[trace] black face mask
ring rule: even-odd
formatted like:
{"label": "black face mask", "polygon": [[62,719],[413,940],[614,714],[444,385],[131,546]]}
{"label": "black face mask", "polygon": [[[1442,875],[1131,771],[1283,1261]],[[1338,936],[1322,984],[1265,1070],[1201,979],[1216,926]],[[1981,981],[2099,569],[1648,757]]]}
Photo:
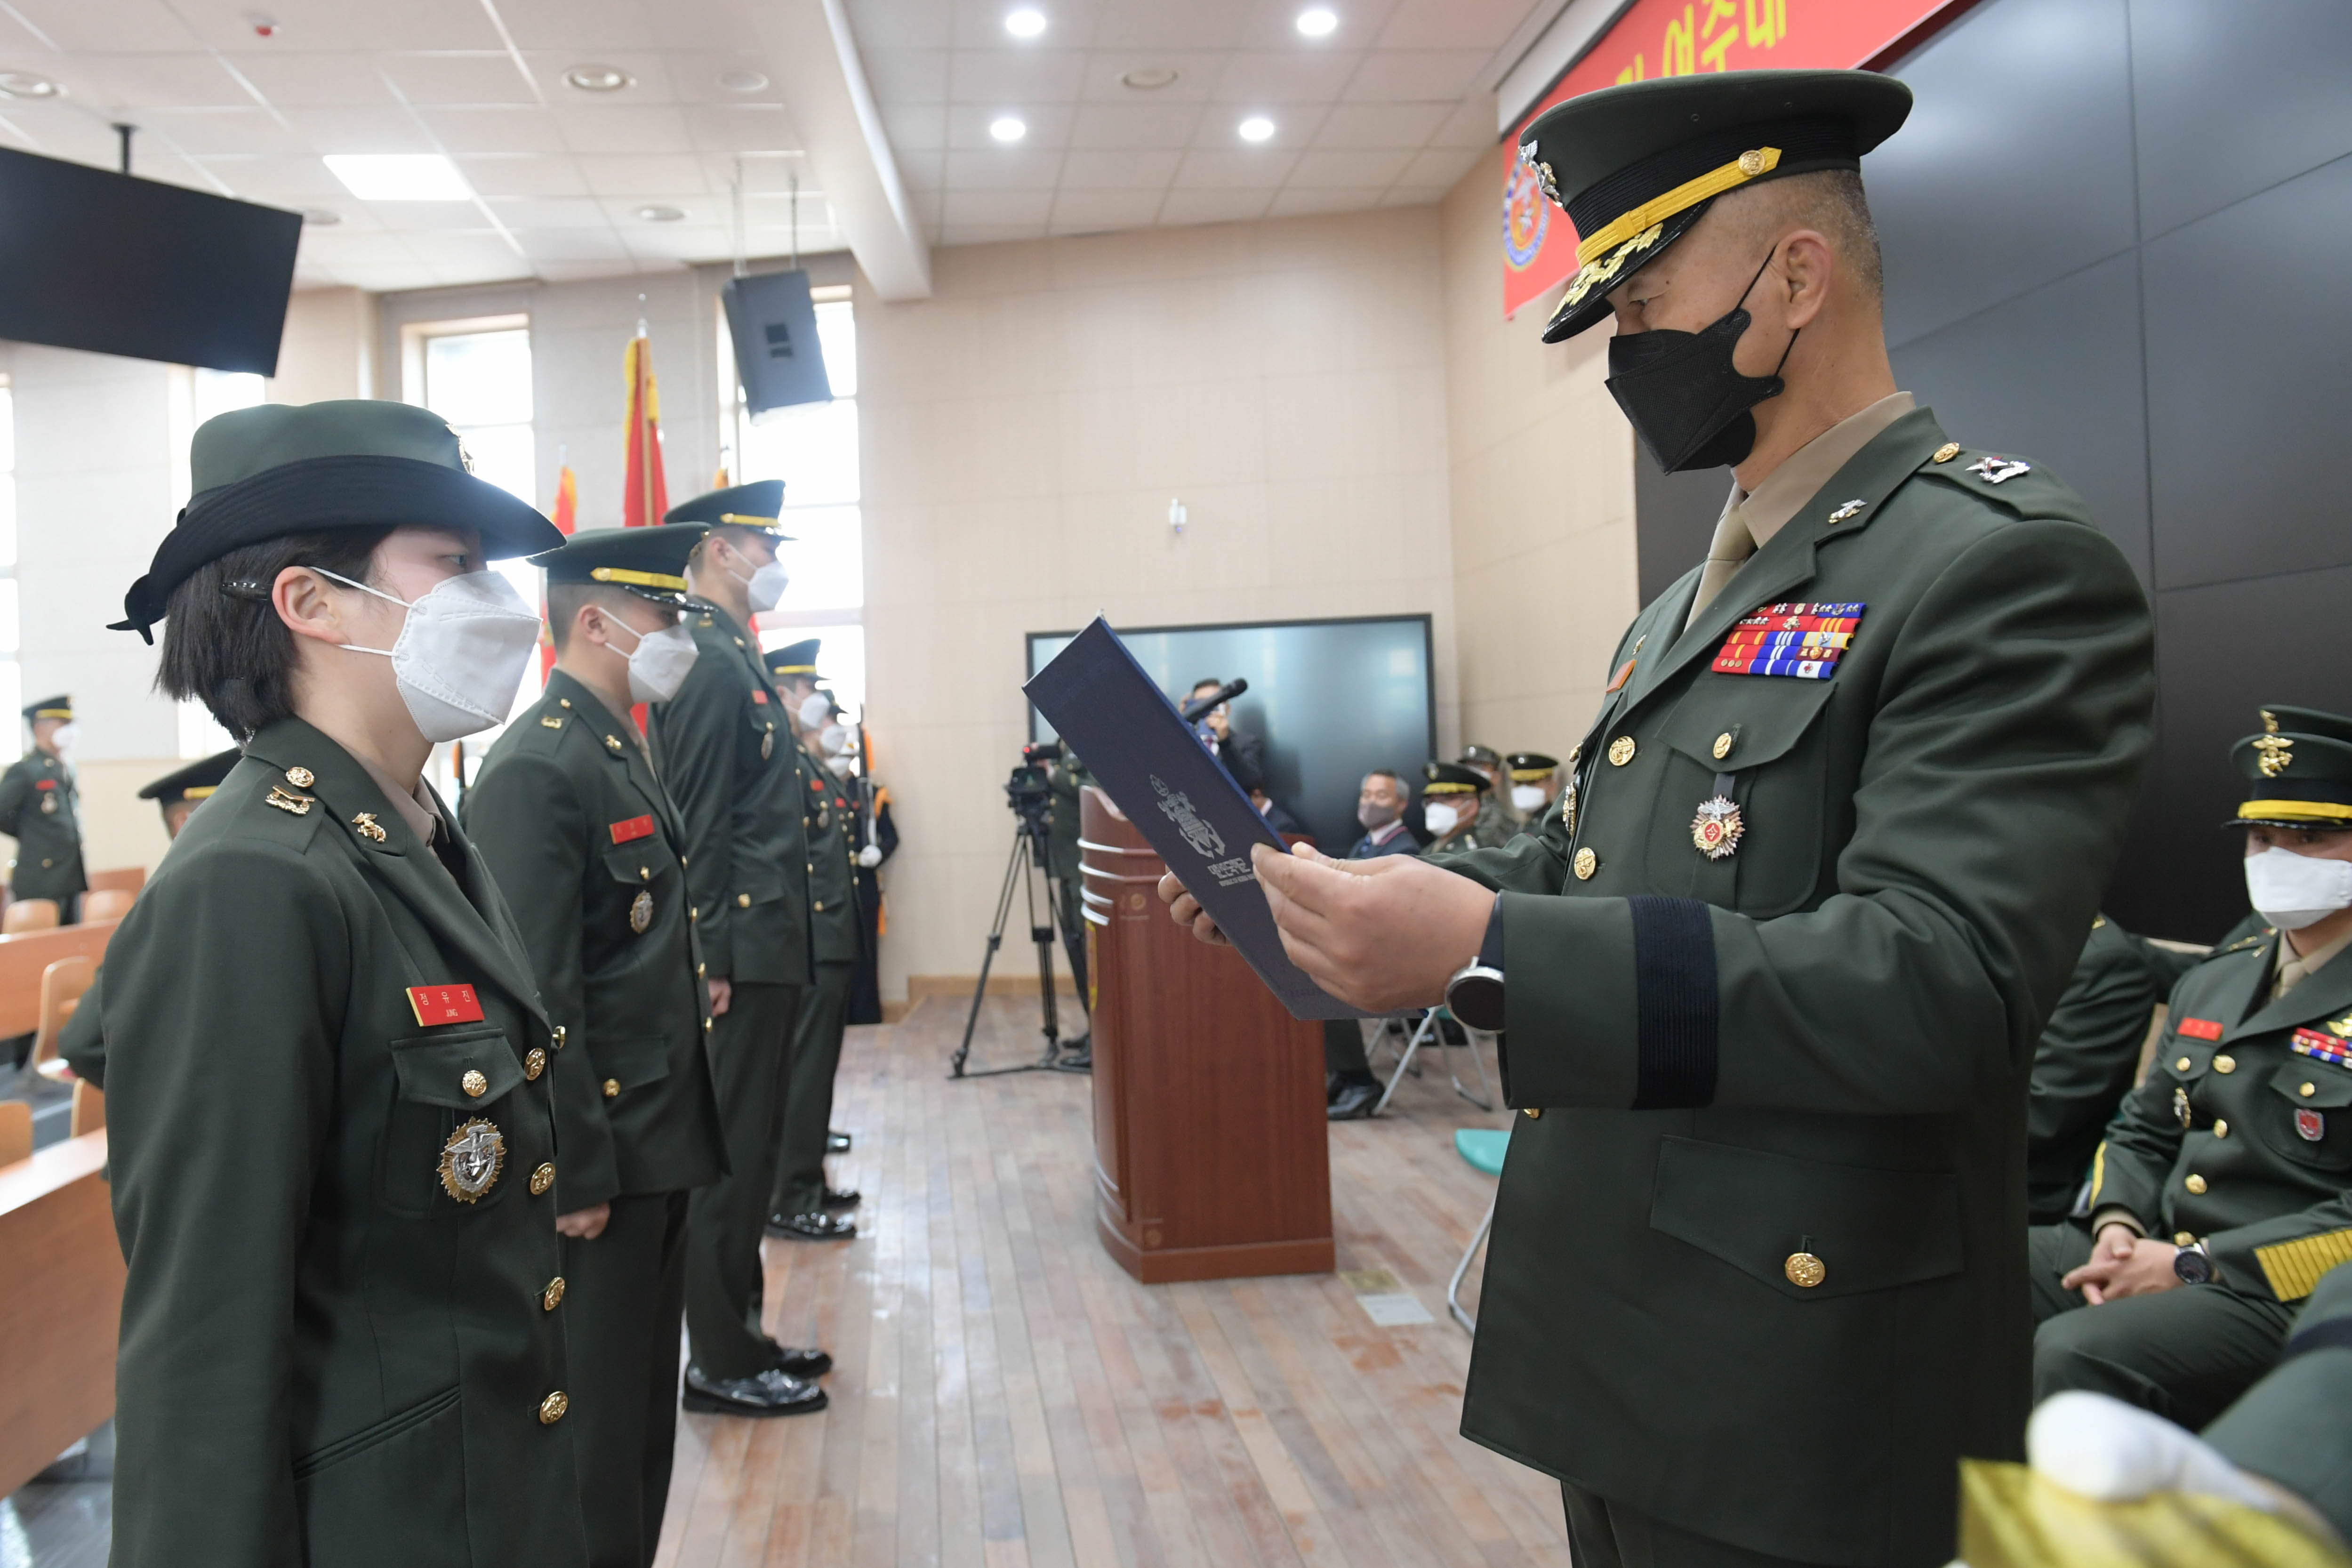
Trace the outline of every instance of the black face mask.
{"label": "black face mask", "polygon": [[1786,389],[1779,373],[1794,343],[1795,331],[1773,374],[1761,379],[1740,374],[1732,363],[1736,346],[1753,320],[1743,303],[1771,258],[1768,257],[1733,310],[1696,333],[1663,329],[1614,336],[1609,343],[1610,377],[1605,384],[1651,456],[1665,472],[1738,465],[1751,453],[1757,435],[1752,407]]}

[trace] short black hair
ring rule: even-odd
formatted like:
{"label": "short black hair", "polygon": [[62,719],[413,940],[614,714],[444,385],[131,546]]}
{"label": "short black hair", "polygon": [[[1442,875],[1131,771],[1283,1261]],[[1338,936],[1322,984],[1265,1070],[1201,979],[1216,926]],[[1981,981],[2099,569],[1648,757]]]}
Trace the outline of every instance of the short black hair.
{"label": "short black hair", "polygon": [[580,608],[591,603],[616,605],[631,598],[644,604],[652,602],[620,586],[600,584],[554,583],[546,586],[546,622],[551,636],[552,647],[559,655],[565,651]]}
{"label": "short black hair", "polygon": [[268,725],[293,717],[294,636],[279,617],[270,596],[277,578],[287,567],[311,566],[362,583],[373,583],[376,548],[394,531],[386,526],[328,530],[283,535],[234,550],[194,569],[170,595],[155,687],[176,700],[199,700],[240,745]]}
{"label": "short black hair", "polygon": [[1219,689],[1225,684],[1220,678],[1209,677],[1195,681],[1188,690],[1188,694],[1200,691],[1204,689]]}

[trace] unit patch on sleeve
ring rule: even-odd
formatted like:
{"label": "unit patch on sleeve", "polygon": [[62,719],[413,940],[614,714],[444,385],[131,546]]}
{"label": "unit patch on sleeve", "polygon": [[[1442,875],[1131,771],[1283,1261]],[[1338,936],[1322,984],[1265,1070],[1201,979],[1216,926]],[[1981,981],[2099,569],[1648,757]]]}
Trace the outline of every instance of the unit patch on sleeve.
{"label": "unit patch on sleeve", "polygon": [[1716,673],[1786,677],[1811,679],[1828,679],[1849,646],[1867,605],[1860,603],[1782,603],[1766,606],[1738,622],[1724,642],[1711,667]]}
{"label": "unit patch on sleeve", "polygon": [[651,837],[656,829],[654,817],[649,814],[613,823],[608,826],[613,843],[616,845]]}

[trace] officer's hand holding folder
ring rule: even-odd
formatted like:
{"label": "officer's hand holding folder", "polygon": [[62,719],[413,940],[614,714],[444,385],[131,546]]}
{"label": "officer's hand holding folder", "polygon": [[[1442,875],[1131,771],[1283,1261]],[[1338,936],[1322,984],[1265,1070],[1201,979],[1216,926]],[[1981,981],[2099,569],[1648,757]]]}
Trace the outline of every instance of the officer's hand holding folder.
{"label": "officer's hand holding folder", "polygon": [[1287,957],[1251,860],[1252,846],[1264,844],[1281,854],[1285,847],[1222,765],[1206,750],[1103,618],[1098,616],[1024,686],[1024,690],[1182,884],[1293,1016],[1302,1019],[1355,1018],[1360,1012],[1324,992]]}

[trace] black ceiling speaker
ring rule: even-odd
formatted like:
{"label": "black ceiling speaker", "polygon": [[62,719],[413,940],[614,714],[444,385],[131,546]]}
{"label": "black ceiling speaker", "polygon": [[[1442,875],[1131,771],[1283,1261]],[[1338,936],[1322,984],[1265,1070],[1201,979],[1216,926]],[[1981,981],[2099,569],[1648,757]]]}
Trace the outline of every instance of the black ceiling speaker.
{"label": "black ceiling speaker", "polygon": [[755,416],[778,407],[831,400],[832,390],[819,342],[808,274],[803,269],[732,278],[723,288],[722,298],[748,412]]}

